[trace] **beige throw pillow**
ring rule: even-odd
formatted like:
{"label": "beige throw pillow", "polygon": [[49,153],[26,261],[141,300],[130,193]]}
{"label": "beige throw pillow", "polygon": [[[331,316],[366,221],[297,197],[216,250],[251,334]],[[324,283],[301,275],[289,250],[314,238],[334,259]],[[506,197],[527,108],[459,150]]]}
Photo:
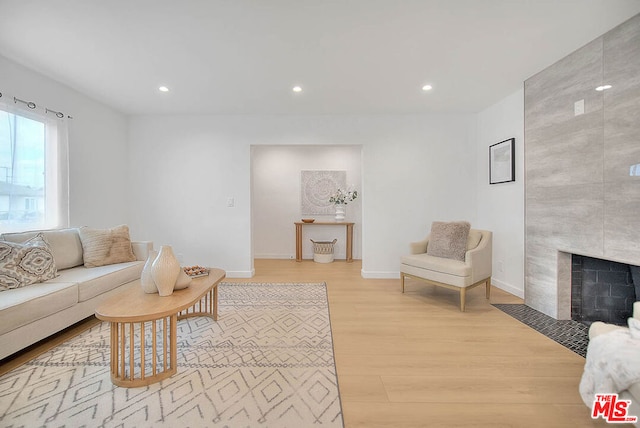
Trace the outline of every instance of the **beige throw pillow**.
{"label": "beige throw pillow", "polygon": [[108,229],[94,229],[86,227],[79,228],[79,234],[83,249],[84,267],[95,267],[118,263],[134,261],[137,260],[132,250],[128,226],[123,225]]}
{"label": "beige throw pillow", "polygon": [[37,235],[23,243],[17,243],[5,241],[0,241],[0,291],[2,291],[18,288],[45,281],[57,277],[57,271],[53,255],[47,241],[41,234]]}
{"label": "beige throw pillow", "polygon": [[465,257],[470,226],[469,222],[433,222],[427,249],[427,254],[432,256],[452,259],[464,261]]}

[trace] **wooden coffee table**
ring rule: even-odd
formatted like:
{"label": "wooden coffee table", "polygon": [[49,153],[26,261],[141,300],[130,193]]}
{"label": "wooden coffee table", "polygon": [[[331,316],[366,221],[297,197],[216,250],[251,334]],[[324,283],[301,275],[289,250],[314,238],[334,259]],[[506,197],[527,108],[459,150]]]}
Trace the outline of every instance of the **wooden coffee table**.
{"label": "wooden coffee table", "polygon": [[157,294],[147,294],[143,292],[139,280],[98,307],[95,312],[97,318],[110,322],[110,361],[111,380],[116,385],[124,387],[139,387],[158,382],[175,374],[177,370],[177,321],[188,317],[205,316],[218,320],[218,285],[226,275],[225,271],[218,269],[210,269],[209,275],[193,279],[188,288],[174,291],[172,295],[162,297]]}

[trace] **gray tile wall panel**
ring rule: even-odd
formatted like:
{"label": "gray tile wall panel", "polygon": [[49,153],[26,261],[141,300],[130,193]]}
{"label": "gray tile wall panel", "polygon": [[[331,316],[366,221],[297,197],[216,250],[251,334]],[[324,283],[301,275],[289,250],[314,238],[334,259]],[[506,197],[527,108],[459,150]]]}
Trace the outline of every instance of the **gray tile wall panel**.
{"label": "gray tile wall panel", "polygon": [[601,38],[592,42],[525,81],[525,121],[527,129],[534,129],[555,126],[574,119],[574,102],[581,99],[585,99],[585,112],[590,113],[602,106],[601,95],[592,90],[602,82],[602,53],[603,43]]}
{"label": "gray tile wall panel", "polygon": [[544,187],[557,187],[569,185],[588,183],[602,183],[603,177],[602,118],[602,110],[592,113],[583,115],[555,126],[530,130],[527,134],[527,185],[533,188]]}
{"label": "gray tile wall panel", "polygon": [[630,166],[640,163],[640,22],[636,25],[623,25],[604,35],[604,70],[603,83],[611,84],[612,88],[604,92],[604,158],[605,198],[604,245],[606,257],[631,264],[640,265],[640,176],[630,176]]}
{"label": "gray tile wall panel", "polygon": [[640,179],[633,182],[615,182],[605,184],[604,237],[604,258],[635,265],[640,265]]}
{"label": "gray tile wall panel", "polygon": [[[640,177],[629,176],[629,166],[640,162],[640,14],[529,79],[525,83],[525,193],[526,239],[525,304],[558,319],[570,319],[570,252],[640,265]],[[574,116],[574,102],[585,99],[585,115]],[[605,82],[613,86],[609,91],[599,92],[594,89]]]}

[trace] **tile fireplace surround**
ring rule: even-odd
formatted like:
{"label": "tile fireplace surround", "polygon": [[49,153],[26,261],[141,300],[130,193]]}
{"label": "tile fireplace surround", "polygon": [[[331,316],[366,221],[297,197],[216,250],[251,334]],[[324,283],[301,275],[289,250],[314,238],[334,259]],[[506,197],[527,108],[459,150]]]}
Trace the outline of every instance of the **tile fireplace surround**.
{"label": "tile fireplace surround", "polygon": [[[557,319],[571,319],[571,253],[640,266],[640,166],[640,72],[640,16],[639,14],[526,81],[525,88],[525,304]],[[584,101],[584,114],[575,114],[574,103]],[[603,83],[613,86],[605,91],[595,91]]]}

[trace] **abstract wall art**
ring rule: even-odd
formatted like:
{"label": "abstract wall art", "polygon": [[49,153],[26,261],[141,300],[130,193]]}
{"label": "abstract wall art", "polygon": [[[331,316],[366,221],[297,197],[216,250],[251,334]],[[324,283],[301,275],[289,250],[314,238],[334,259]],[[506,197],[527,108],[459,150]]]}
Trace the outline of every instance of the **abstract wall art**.
{"label": "abstract wall art", "polygon": [[329,198],[340,188],[344,190],[346,187],[346,171],[301,171],[301,215],[334,215],[334,204],[329,202]]}

